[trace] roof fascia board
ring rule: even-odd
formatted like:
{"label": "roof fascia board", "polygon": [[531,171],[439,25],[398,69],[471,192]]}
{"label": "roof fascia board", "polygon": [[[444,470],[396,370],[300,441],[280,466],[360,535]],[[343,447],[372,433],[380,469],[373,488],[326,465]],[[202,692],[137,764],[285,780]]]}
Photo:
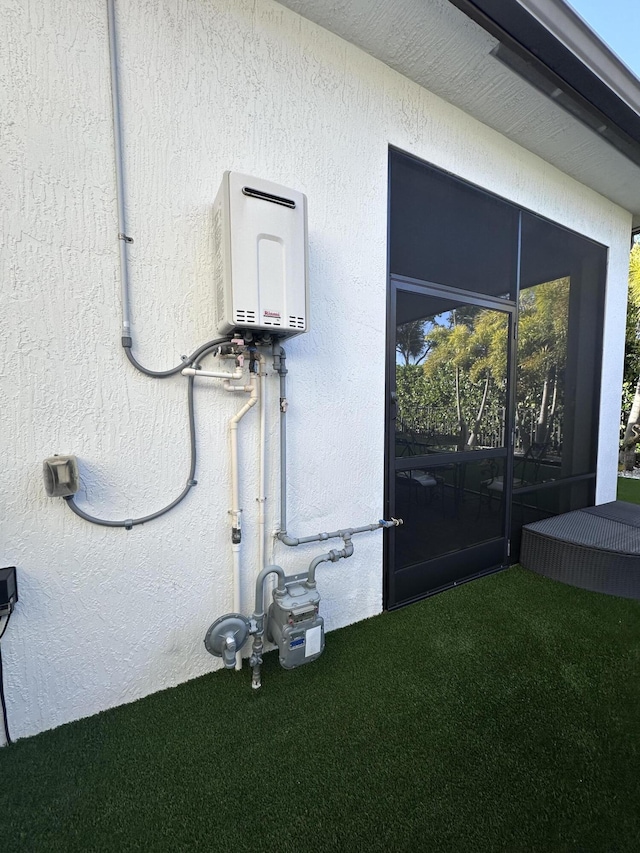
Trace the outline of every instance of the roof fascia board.
{"label": "roof fascia board", "polygon": [[640,81],[622,60],[605,44],[588,24],[575,10],[565,3],[557,0],[518,0],[516,1],[542,24],[627,104],[635,112],[640,113]]}
{"label": "roof fascia board", "polygon": [[[640,81],[635,83],[636,97],[631,97],[634,78],[618,60],[619,70],[626,70],[626,95],[624,99],[613,87],[613,83],[607,82],[590,66],[604,67],[604,58],[609,59],[609,72],[613,69],[615,57],[594,34],[590,35],[594,56],[602,62],[586,62],[554,32],[561,22],[560,12],[564,12],[571,24],[570,9],[558,0],[512,0],[450,0],[450,2],[510,49],[524,57],[548,77],[551,72],[558,80],[558,85],[565,90],[570,89],[584,105],[591,105],[609,125],[613,124],[640,153],[640,110],[630,105],[630,101],[640,103]],[[558,13],[553,27],[538,18],[545,7],[553,6]],[[590,32],[586,24],[582,23],[582,34],[585,40]],[[577,29],[569,27],[569,35],[577,39]],[[524,6],[535,3],[537,15]],[[573,22],[576,26],[582,21],[573,13]],[[582,41],[581,51],[586,48],[586,41]]]}

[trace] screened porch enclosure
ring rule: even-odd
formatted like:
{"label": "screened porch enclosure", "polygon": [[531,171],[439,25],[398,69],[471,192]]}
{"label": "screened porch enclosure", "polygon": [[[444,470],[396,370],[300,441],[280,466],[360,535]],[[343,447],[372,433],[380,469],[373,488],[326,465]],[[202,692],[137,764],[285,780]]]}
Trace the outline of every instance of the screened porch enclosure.
{"label": "screened porch enclosure", "polygon": [[594,503],[602,331],[607,253],[605,247],[393,149],[390,155],[387,453],[386,496],[388,512],[405,520],[404,526],[389,536],[386,560],[386,605],[394,607],[517,560],[522,525]]}

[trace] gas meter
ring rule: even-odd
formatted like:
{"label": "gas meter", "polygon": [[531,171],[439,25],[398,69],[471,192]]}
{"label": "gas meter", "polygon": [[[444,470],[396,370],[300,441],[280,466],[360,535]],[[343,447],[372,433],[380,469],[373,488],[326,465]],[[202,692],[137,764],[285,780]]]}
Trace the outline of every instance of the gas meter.
{"label": "gas meter", "polygon": [[[253,635],[253,649],[250,661],[252,669],[252,688],[260,688],[264,636],[278,647],[280,665],[286,669],[293,669],[317,659],[324,650],[324,620],[319,614],[320,595],[316,588],[315,573],[318,565],[350,557],[353,552],[352,535],[381,528],[397,527],[403,523],[401,519],[381,520],[377,523],[357,528],[348,528],[330,533],[322,533],[293,543],[340,538],[344,541],[344,549],[331,551],[313,558],[307,571],[293,576],[286,576],[282,567],[275,565],[264,566],[256,578],[255,610],[251,619],[237,613],[226,614],[215,621],[206,632],[204,643],[208,652],[222,658],[226,668],[233,669],[236,665],[236,656],[249,637]],[[272,601],[265,615],[264,601],[265,581],[272,574],[277,575],[278,581],[272,595]]]}
{"label": "gas meter", "polygon": [[284,669],[291,669],[317,659],[324,649],[324,622],[319,613],[320,596],[313,583],[313,587],[306,581],[285,581],[284,593],[277,588],[273,592],[273,602],[269,607],[266,632],[268,639],[277,644],[279,651],[279,662]]}
{"label": "gas meter", "polygon": [[238,614],[228,614],[215,621],[210,627],[205,637],[205,646],[210,653],[223,659],[226,668],[232,669],[235,665],[235,656],[251,634],[259,636],[266,632],[267,639],[278,646],[280,663],[284,669],[292,669],[317,659],[324,649],[324,622],[319,613],[320,596],[313,582],[309,582],[307,575],[285,578],[283,570],[277,566],[272,566],[261,572],[257,584],[259,601],[263,593],[263,584],[267,574],[272,572],[279,574],[279,583],[273,594],[273,601],[269,608],[267,616],[257,607],[252,620]]}

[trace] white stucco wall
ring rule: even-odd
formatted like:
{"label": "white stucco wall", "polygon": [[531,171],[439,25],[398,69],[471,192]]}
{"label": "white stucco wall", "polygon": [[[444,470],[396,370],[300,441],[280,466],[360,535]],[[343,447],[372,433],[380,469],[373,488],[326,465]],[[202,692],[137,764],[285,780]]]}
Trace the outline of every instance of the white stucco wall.
{"label": "white stucco wall", "polygon": [[[81,463],[83,487],[77,501],[99,515],[119,519],[153,512],[182,490],[188,467],[185,381],[180,377],[160,382],[133,371],[120,348],[120,295],[106,18],[104,0],[0,0],[5,36],[0,58],[2,235],[1,400],[3,447],[0,564],[18,566],[20,601],[3,643],[8,711],[13,737],[29,735],[206,673],[217,665],[202,647],[205,628],[232,607],[227,516],[229,502],[226,422],[237,404],[213,385],[197,387],[198,487],[170,516],[130,531],[94,527],[73,516],[62,500],[46,498],[41,477],[42,460],[54,453],[76,453]],[[224,169],[239,170],[297,188],[308,195],[312,332],[289,343],[289,529],[295,536],[377,520],[382,514],[388,144],[398,146],[611,247],[606,325],[599,500],[614,497],[616,445],[630,215],[342,40],[268,0],[118,0],[127,178],[128,231],[133,237],[131,276],[135,353],[147,366],[164,369],[214,335],[211,206]],[[351,560],[318,570],[328,630],[380,612],[382,596],[382,538],[380,533],[357,537]],[[241,425],[245,539],[243,596],[249,613],[255,564],[255,460],[257,417],[252,414]],[[278,546],[275,559],[290,570],[306,565],[315,548],[288,550]],[[269,530],[276,521],[275,464],[270,462]],[[276,407],[272,408],[270,442],[275,448]]]}

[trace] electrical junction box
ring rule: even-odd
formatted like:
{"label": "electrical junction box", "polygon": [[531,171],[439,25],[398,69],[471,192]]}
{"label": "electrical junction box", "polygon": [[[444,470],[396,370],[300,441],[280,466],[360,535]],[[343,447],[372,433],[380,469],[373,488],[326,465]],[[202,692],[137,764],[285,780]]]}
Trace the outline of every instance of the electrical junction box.
{"label": "electrical junction box", "polygon": [[322,617],[318,615],[320,596],[315,587],[310,587],[307,582],[293,580],[285,583],[286,593],[279,593],[277,589],[273,592],[273,603],[269,606],[267,626],[267,638],[279,646],[279,662],[284,669],[291,669],[313,661],[321,655],[324,649],[324,623]]}
{"label": "electrical junction box", "polygon": [[285,337],[305,332],[309,329],[308,297],[307,200],[303,193],[260,179],[238,173],[226,171],[214,204],[214,229],[217,325],[220,334],[249,330]]}

